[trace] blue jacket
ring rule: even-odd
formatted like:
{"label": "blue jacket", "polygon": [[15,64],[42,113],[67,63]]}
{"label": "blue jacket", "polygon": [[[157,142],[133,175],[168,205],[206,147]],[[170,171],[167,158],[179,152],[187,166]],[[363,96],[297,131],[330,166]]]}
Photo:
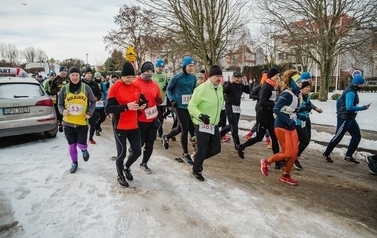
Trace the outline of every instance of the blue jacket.
{"label": "blue jacket", "polygon": [[[291,125],[290,123],[291,121],[296,119],[291,118],[295,113],[295,107],[298,107],[298,100],[297,96],[291,94],[293,94],[293,93],[286,90],[280,96],[273,109],[273,111],[276,115],[274,126],[275,127],[283,128],[289,130],[295,130],[296,128],[296,122],[294,120]],[[288,106],[288,110],[284,110],[284,108],[287,108]]]}
{"label": "blue jacket", "polygon": [[179,108],[183,109],[187,109],[189,100],[190,100],[194,90],[196,86],[196,79],[195,75],[191,74],[187,74],[182,71],[181,72],[173,76],[170,80],[167,87],[167,95],[170,101],[170,102],[175,101],[176,103],[176,107]]}
{"label": "blue jacket", "polygon": [[337,99],[336,105],[337,113],[338,118],[343,119],[352,119],[356,117],[357,113],[357,111],[366,110],[366,106],[356,106],[359,102],[359,98],[356,90],[355,89],[354,85],[350,84],[343,92],[341,96]]}

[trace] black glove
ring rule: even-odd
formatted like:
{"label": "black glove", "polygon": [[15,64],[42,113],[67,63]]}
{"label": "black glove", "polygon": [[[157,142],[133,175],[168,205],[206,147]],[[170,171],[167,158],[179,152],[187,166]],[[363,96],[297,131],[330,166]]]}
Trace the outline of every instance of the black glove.
{"label": "black glove", "polygon": [[296,126],[296,122],[292,119],[289,119],[288,123],[288,127],[290,128],[294,128]]}
{"label": "black glove", "polygon": [[172,107],[175,107],[177,103],[175,100],[173,100],[170,102]]}
{"label": "black glove", "polygon": [[162,90],[165,91],[166,91],[166,86],[163,86]]}
{"label": "black glove", "polygon": [[199,118],[202,122],[206,124],[210,124],[210,117],[209,116],[204,114],[200,114],[199,117]]}

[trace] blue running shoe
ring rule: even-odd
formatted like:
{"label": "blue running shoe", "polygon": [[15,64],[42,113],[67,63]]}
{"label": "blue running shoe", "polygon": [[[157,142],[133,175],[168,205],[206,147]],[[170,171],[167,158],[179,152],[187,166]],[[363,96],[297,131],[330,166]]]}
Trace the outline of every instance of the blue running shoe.
{"label": "blue running shoe", "polygon": [[78,163],[76,162],[77,163],[72,163],[71,170],[70,168],[70,173],[75,173],[78,168]]}
{"label": "blue running shoe", "polygon": [[88,151],[86,150],[82,150],[83,159],[86,163],[88,161],[90,156]]}

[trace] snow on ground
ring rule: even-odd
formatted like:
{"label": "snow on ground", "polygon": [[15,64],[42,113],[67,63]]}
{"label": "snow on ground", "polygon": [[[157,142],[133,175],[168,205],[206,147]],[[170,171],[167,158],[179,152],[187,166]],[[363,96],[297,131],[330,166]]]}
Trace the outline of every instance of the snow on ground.
{"label": "snow on ground", "polygon": [[[135,163],[133,167],[134,180],[129,188],[121,188],[116,182],[115,163],[108,158],[116,153],[113,140],[98,136],[98,144],[88,147],[92,158],[86,163],[79,159],[79,170],[74,174],[69,174],[70,161],[67,151],[67,143],[61,132],[56,139],[38,141],[1,149],[0,154],[0,201],[12,207],[14,220],[19,222],[19,230],[15,231],[11,237],[184,237],[375,237],[375,233],[360,225],[324,212],[319,213],[299,207],[292,201],[285,201],[272,194],[264,194],[262,190],[250,192],[238,187],[232,186],[223,180],[219,181],[208,178],[205,183],[196,182],[188,174],[189,168],[186,164],[173,163],[167,158],[157,153],[153,155],[153,173],[149,175],[142,172]],[[361,128],[377,131],[373,118],[377,113],[377,94],[363,94],[359,95],[362,104],[372,102],[371,109],[359,113],[358,120]],[[314,112],[311,117],[314,123],[335,125],[334,100],[326,103],[312,102],[324,110],[322,116]],[[255,102],[248,99],[242,102],[242,111],[248,115],[253,115]],[[314,139],[328,141],[332,135],[324,135],[320,133],[313,133]],[[362,141],[364,147],[370,149],[375,141]],[[251,122],[241,121],[246,129]],[[311,145],[322,151],[324,146]]]}

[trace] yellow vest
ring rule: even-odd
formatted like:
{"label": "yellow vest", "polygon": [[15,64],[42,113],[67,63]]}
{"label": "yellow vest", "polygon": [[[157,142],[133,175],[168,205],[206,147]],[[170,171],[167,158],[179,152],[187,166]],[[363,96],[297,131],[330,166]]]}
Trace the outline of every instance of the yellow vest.
{"label": "yellow vest", "polygon": [[88,123],[86,118],[85,118],[88,107],[88,97],[86,94],[85,89],[85,85],[87,84],[82,83],[81,86],[81,90],[78,94],[69,92],[69,84],[66,85],[66,96],[64,100],[64,106],[67,111],[68,109],[69,115],[63,117],[63,121],[64,121],[71,124],[82,125],[87,125]]}

